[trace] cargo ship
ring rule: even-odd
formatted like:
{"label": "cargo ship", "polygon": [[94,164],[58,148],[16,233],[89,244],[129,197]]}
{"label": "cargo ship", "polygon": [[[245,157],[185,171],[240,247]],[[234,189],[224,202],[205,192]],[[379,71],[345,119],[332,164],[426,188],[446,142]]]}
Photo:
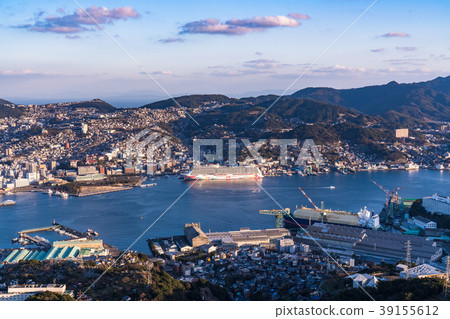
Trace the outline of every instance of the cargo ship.
{"label": "cargo ship", "polygon": [[247,179],[259,179],[263,178],[263,175],[258,167],[253,165],[249,166],[229,166],[210,165],[208,166],[199,166],[195,167],[190,171],[182,175],[185,180],[224,180]]}
{"label": "cargo ship", "polygon": [[376,229],[380,227],[379,218],[380,217],[367,210],[367,208],[361,209],[359,213],[327,209],[317,209],[303,206],[296,209],[290,218],[290,216],[285,216],[284,223],[286,228],[299,228],[299,226],[306,227],[317,222],[336,224],[343,225]]}

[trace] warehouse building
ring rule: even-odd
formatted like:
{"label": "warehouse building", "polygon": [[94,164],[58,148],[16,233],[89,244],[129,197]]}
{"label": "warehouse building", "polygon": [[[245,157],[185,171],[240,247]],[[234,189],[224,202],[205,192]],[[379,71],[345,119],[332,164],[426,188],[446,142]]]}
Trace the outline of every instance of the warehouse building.
{"label": "warehouse building", "polygon": [[441,278],[445,278],[446,274],[442,271],[439,269],[428,264],[422,264],[418,266],[408,269],[406,269],[400,273],[400,278],[425,278],[432,277]]}
{"label": "warehouse building", "polygon": [[285,237],[290,236],[290,232],[286,229],[282,228],[270,229],[255,230],[251,230],[248,228],[242,228],[238,231],[220,232],[209,233],[205,234],[210,241],[217,241],[223,244],[233,244],[239,247],[245,245],[257,245],[269,243],[273,240]]}
{"label": "warehouse building", "polygon": [[424,230],[436,229],[437,227],[437,223],[430,220],[430,219],[420,216],[415,216],[417,217],[413,217],[414,224],[418,227]]}
{"label": "warehouse building", "polygon": [[39,292],[43,292],[48,291],[63,294],[68,294],[73,296],[71,291],[66,291],[66,285],[51,284],[43,285],[14,285],[8,287],[7,293],[0,293],[0,301],[24,301],[33,295]]}
{"label": "warehouse building", "polygon": [[434,261],[440,258],[443,252],[442,248],[437,247],[435,242],[427,240],[423,237],[365,229],[356,227],[329,224],[315,223],[307,228],[307,233],[304,233],[300,239],[296,238],[296,240],[309,244],[313,247],[319,248],[319,245],[323,248],[337,253],[341,255],[356,256],[364,260],[385,261],[396,262],[405,259],[407,242],[409,242],[411,259],[426,262]]}
{"label": "warehouse building", "polygon": [[207,237],[203,231],[201,230],[200,225],[199,223],[187,223],[189,224],[185,224],[184,233],[191,247],[195,248],[209,243],[209,241]]}

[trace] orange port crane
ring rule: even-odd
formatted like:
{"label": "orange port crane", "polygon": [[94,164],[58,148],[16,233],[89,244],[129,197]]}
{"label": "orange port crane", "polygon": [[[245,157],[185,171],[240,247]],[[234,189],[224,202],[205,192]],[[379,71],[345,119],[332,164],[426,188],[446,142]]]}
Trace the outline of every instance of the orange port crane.
{"label": "orange port crane", "polygon": [[303,190],[301,187],[298,187],[299,189],[308,200],[313,206],[316,210],[320,210],[319,209],[308,196]]}
{"label": "orange port crane", "polygon": [[324,203],[322,200],[321,204],[321,208],[317,207],[314,203],[309,197],[303,190],[301,187],[298,187],[299,189],[302,193],[308,200],[318,212],[319,210],[321,214],[321,223],[325,222],[324,221],[324,218],[326,214],[324,208]]}

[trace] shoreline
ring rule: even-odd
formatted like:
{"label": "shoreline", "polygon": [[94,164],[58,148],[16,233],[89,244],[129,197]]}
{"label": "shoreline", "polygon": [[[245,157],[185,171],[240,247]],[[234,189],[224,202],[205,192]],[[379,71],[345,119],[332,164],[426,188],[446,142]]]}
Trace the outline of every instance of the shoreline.
{"label": "shoreline", "polygon": [[101,190],[95,190],[83,192],[79,194],[69,194],[70,196],[79,197],[84,197],[97,195],[115,192],[129,190],[133,189],[135,187],[129,186],[124,186],[118,187],[120,186],[116,187],[112,187],[107,189]]}

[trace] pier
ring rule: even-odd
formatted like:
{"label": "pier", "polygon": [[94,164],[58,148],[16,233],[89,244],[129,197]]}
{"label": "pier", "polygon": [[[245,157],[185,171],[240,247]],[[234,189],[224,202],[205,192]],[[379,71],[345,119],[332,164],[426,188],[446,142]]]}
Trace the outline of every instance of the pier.
{"label": "pier", "polygon": [[90,230],[85,232],[81,232],[64,225],[55,222],[50,226],[28,229],[23,230],[18,232],[19,238],[14,240],[25,246],[31,243],[41,246],[47,249],[51,247],[51,244],[44,238],[37,236],[33,237],[28,234],[47,231],[54,231],[59,233],[59,234],[68,236],[74,239],[80,239],[85,238],[91,241],[97,235],[99,234],[94,231]]}
{"label": "pier", "polygon": [[27,233],[21,233],[20,236],[20,238],[18,242],[23,245],[26,243],[24,242],[31,242],[35,244],[44,248],[45,249],[49,249],[51,246],[51,244],[43,238],[38,238],[29,236]]}
{"label": "pier", "polygon": [[55,224],[52,226],[42,227],[38,228],[28,229],[20,231],[18,233],[20,236],[25,235],[31,233],[47,231],[53,231],[60,226],[59,224]]}
{"label": "pier", "polygon": [[89,187],[89,190],[84,190],[78,194],[71,194],[71,195],[79,197],[83,197],[97,195],[104,194],[121,191],[130,190],[134,188],[130,186],[100,186],[96,187],[92,186],[93,187]]}
{"label": "pier", "polygon": [[67,235],[75,239],[85,238],[89,239],[93,239],[94,238],[86,233],[83,233],[79,231],[73,229],[64,225],[53,222],[54,228],[55,226],[55,231],[59,232],[61,234]]}

